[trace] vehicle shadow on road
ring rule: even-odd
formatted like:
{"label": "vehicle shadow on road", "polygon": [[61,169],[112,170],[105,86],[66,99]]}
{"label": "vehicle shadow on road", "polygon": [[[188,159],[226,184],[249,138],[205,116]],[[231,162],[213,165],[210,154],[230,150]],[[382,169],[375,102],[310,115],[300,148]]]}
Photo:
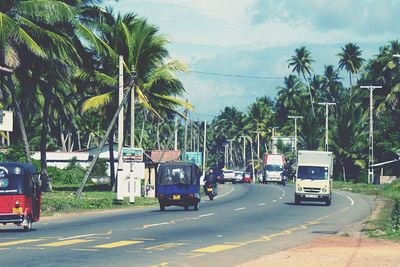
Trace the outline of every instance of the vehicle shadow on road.
{"label": "vehicle shadow on road", "polygon": [[293,202],[285,202],[285,205],[298,206],[327,206],[323,203],[317,203],[311,202],[296,204]]}
{"label": "vehicle shadow on road", "polygon": [[36,231],[36,229],[32,229],[28,232],[23,229],[0,229],[0,234],[5,233],[27,233]]}

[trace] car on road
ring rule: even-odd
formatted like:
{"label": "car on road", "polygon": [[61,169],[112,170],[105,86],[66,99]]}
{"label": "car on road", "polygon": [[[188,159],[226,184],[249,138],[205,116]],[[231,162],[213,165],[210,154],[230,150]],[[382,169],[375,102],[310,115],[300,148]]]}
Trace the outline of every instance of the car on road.
{"label": "car on road", "polygon": [[251,183],[253,179],[252,180],[252,176],[250,172],[246,172],[245,174],[244,172],[243,178],[243,182],[246,183]]}
{"label": "car on road", "polygon": [[224,170],[223,173],[223,182],[233,182],[236,178],[235,179],[235,174],[234,170]]}
{"label": "car on road", "polygon": [[231,182],[234,183],[241,183],[243,182],[243,178],[244,172],[242,171],[234,171],[235,175],[235,179]]}

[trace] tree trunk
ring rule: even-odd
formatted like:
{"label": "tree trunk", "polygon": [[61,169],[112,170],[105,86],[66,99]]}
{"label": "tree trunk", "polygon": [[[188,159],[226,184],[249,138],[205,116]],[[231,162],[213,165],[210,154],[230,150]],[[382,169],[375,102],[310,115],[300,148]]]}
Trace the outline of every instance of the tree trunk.
{"label": "tree trunk", "polygon": [[111,190],[112,190],[115,184],[116,177],[115,173],[115,169],[114,150],[114,129],[113,129],[110,134],[108,138],[109,138],[109,152],[110,176],[110,186]]}
{"label": "tree trunk", "polygon": [[42,191],[47,192],[48,192],[52,191],[51,181],[48,175],[47,164],[46,151],[47,153],[47,144],[48,126],[49,120],[48,122],[49,109],[50,101],[49,97],[45,95],[45,99],[43,111],[43,118],[41,134],[40,147],[41,160],[42,182]]}
{"label": "tree trunk", "polygon": [[343,177],[345,183],[346,181],[346,173],[345,166],[343,163]]}
{"label": "tree trunk", "polygon": [[307,84],[310,97],[311,107],[312,109],[313,117],[315,117],[314,105],[313,101],[312,92],[311,94],[311,89],[310,85],[306,79],[305,75],[303,73],[303,77],[304,79],[306,84]]}
{"label": "tree trunk", "polygon": [[17,120],[20,128],[24,146],[26,158],[27,158],[28,163],[32,163],[31,155],[31,151],[30,151],[28,139],[26,134],[26,130],[24,124],[21,111],[18,103],[15,89],[15,85],[12,79],[11,75],[8,75],[8,85],[12,98]]}
{"label": "tree trunk", "polygon": [[352,76],[351,72],[349,72],[349,76],[350,88],[352,87]]}
{"label": "tree trunk", "polygon": [[157,142],[158,150],[161,150],[160,139],[160,123],[158,118],[157,123]]}

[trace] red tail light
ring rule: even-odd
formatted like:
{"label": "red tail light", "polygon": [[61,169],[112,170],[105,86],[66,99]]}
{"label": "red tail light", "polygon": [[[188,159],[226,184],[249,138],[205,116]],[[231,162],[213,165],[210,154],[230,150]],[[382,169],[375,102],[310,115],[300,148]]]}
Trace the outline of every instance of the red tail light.
{"label": "red tail light", "polygon": [[163,194],[159,194],[159,198],[164,198],[166,196]]}
{"label": "red tail light", "polygon": [[194,196],[194,194],[188,194],[189,199],[190,198],[193,198]]}

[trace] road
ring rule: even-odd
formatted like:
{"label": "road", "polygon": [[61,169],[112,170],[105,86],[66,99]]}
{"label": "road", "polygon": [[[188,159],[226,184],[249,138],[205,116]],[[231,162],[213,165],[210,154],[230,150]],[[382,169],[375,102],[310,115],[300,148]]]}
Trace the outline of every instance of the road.
{"label": "road", "polygon": [[18,230],[13,226],[0,227],[0,257],[2,266],[163,266],[231,266],[249,261],[270,253],[280,251],[303,244],[321,235],[347,231],[351,225],[366,218],[371,212],[370,203],[366,197],[350,193],[334,192],[332,205],[328,207],[318,203],[305,204],[298,206],[293,204],[293,185],[286,186],[253,184],[220,185],[220,195],[213,201],[202,199],[199,211],[185,211],[179,207],[167,207],[166,212],[160,212],[158,207],[153,207],[94,214],[53,218],[34,224],[34,230],[27,233]]}

